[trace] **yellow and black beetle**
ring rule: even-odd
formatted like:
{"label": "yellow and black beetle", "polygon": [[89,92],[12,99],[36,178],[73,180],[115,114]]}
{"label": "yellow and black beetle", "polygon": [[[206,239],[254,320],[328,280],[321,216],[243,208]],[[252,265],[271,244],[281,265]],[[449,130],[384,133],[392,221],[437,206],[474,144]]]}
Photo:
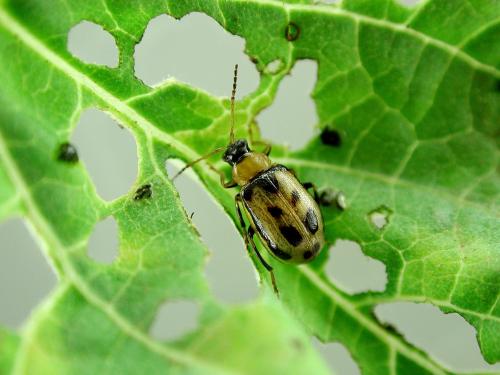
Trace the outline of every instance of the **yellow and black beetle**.
{"label": "yellow and black beetle", "polygon": [[[247,248],[250,244],[263,266],[270,272],[274,290],[278,293],[272,267],[263,259],[256,246],[253,238],[256,233],[261,241],[275,258],[283,262],[297,264],[309,262],[317,256],[325,243],[323,228],[323,219],[318,205],[320,198],[313,184],[300,182],[292,170],[283,165],[273,163],[268,156],[271,148],[268,144],[263,152],[255,152],[250,149],[245,139],[234,139],[234,107],[238,65],[235,65],[233,87],[231,98],[231,124],[230,141],[228,146],[219,148],[185,166],[174,178],[194,164],[218,152],[225,150],[223,160],[232,166],[232,179],[225,183],[225,176],[221,171],[215,170],[220,175],[222,185],[226,188],[231,188],[239,185],[241,189],[235,197],[235,204],[240,223],[242,227]],[[343,195],[337,194],[337,202],[339,207],[344,208]],[[244,211],[250,222],[247,229],[243,213]],[[311,187],[314,192],[314,199],[307,191]]]}

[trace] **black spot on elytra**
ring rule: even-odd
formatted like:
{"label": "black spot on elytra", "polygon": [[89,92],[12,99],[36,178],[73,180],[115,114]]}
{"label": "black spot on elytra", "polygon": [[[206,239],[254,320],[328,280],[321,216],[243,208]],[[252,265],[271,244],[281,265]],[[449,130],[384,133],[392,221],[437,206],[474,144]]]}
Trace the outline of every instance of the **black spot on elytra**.
{"label": "black spot on elytra", "polygon": [[300,233],[295,227],[291,226],[280,226],[279,229],[281,233],[288,242],[293,246],[298,246],[301,242],[303,238],[302,237]]}
{"label": "black spot on elytra", "polygon": [[150,184],[146,184],[144,185],[143,185],[137,189],[134,196],[134,200],[138,200],[147,199],[151,197],[152,195],[152,188]]}
{"label": "black spot on elytra", "polygon": [[318,220],[316,215],[313,209],[309,208],[306,214],[304,222],[308,229],[312,234],[316,233],[318,229]]}
{"label": "black spot on elytra", "polygon": [[305,251],[303,254],[303,258],[306,260],[310,259],[312,257],[313,253],[312,251]]}
{"label": "black spot on elytra", "polygon": [[67,142],[65,142],[60,145],[57,152],[57,159],[64,162],[71,163],[77,163],[79,160],[78,154],[76,148],[71,144]]}
{"label": "black spot on elytra", "polygon": [[300,29],[296,23],[291,22],[286,26],[285,31],[285,36],[288,41],[293,41],[297,40],[300,34]]}
{"label": "black spot on elytra", "polygon": [[288,253],[278,248],[276,245],[272,244],[270,247],[270,249],[273,253],[274,255],[283,260],[288,260],[292,258],[291,254]]}
{"label": "black spot on elytra", "polygon": [[295,207],[300,198],[300,195],[298,191],[294,190],[291,194],[291,204]]}
{"label": "black spot on elytra", "polygon": [[274,174],[268,174],[256,181],[258,186],[259,186],[267,192],[276,194],[279,190],[279,184]]}
{"label": "black spot on elytra", "polygon": [[267,208],[269,213],[275,218],[277,218],[281,217],[282,213],[282,209],[276,206],[272,206]]}
{"label": "black spot on elytra", "polygon": [[340,146],[342,141],[341,138],[340,134],[337,130],[333,129],[327,127],[327,128],[323,129],[320,136],[321,142],[326,145],[334,147],[338,147]]}
{"label": "black spot on elytra", "polygon": [[249,202],[252,198],[253,188],[250,186],[248,186],[248,187],[244,189],[242,193],[243,199]]}

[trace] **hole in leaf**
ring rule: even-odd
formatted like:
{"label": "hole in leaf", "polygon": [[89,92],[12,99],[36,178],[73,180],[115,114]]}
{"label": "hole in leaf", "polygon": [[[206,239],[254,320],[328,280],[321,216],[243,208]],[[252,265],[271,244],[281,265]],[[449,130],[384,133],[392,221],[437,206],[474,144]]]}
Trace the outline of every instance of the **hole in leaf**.
{"label": "hole in leaf", "polygon": [[13,330],[19,328],[33,310],[56,285],[56,278],[24,224],[20,219],[6,221],[0,225],[0,299],[1,303],[0,312],[0,323]]}
{"label": "hole in leaf", "polygon": [[88,255],[96,261],[105,264],[111,264],[118,256],[118,230],[116,222],[112,216],[110,216],[105,219],[97,223],[90,237],[88,245]]}
{"label": "hole in leaf", "polygon": [[317,65],[314,61],[308,60],[297,61],[294,67],[291,76],[284,78],[278,90],[276,98],[272,106],[263,110],[258,119],[262,136],[266,139],[278,144],[287,143],[291,149],[297,149],[303,147],[310,139],[314,133],[314,125],[317,121],[314,103],[310,95],[316,80]]}
{"label": "hole in leaf", "polygon": [[328,261],[326,265],[325,272],[334,282],[334,283],[345,291],[352,294],[370,291],[384,291],[387,281],[387,276],[385,270],[385,265],[379,261],[363,254],[360,246],[356,242],[348,240],[337,240],[334,246],[330,249]]}
{"label": "hole in leaf", "polygon": [[313,345],[319,352],[334,374],[351,375],[361,375],[360,369],[344,345],[337,343],[324,343],[313,336]]}
{"label": "hole in leaf", "polygon": [[500,364],[494,365],[487,364],[482,357],[475,336],[475,329],[457,314],[445,314],[436,307],[429,304],[419,304],[407,302],[398,302],[379,305],[375,309],[375,314],[380,321],[395,326],[399,332],[403,334],[409,342],[426,351],[433,357],[446,364],[454,370],[462,372],[484,369],[493,369],[500,370]]}
{"label": "hole in leaf", "polygon": [[369,218],[371,222],[377,229],[382,230],[388,223],[393,210],[391,210],[385,206],[381,206],[373,211],[369,214]]}
{"label": "hole in leaf", "polygon": [[276,74],[280,72],[284,67],[285,65],[283,61],[279,59],[277,59],[273,61],[266,65],[265,70],[266,73],[272,74]]}
{"label": "hole in leaf", "polygon": [[96,187],[97,192],[106,200],[112,200],[126,193],[134,182],[137,174],[137,152],[134,138],[127,130],[122,128],[110,117],[104,112],[95,109],[91,109],[84,112],[74,132],[73,141],[77,146],[80,155]]}
{"label": "hole in leaf", "polygon": [[117,66],[118,62],[118,50],[113,36],[99,25],[88,21],[82,21],[71,29],[68,36],[68,48],[69,52],[86,63],[105,65],[112,68]]}
{"label": "hole in leaf", "polygon": [[259,80],[259,76],[255,66],[244,53],[244,39],[230,34],[211,18],[201,13],[191,13],[180,20],[164,15],[159,16],[150,21],[141,43],[136,46],[135,55],[135,71],[138,78],[149,85],[155,85],[171,76],[219,96],[229,96],[231,92],[232,76],[234,65],[239,63],[238,86],[238,96],[242,97],[257,88]]}
{"label": "hole in leaf", "polygon": [[408,7],[413,7],[418,5],[424,0],[400,0],[401,4]]}
{"label": "hole in leaf", "polygon": [[199,308],[198,304],[188,301],[165,302],[159,309],[154,322],[151,328],[151,335],[158,340],[174,340],[193,330],[197,327]]}
{"label": "hole in leaf", "polygon": [[[232,222],[222,208],[205,189],[192,170],[187,170],[177,178],[174,182],[188,215],[194,213],[192,220],[202,239],[210,251],[208,262],[206,268],[206,274],[215,296],[225,302],[232,303],[238,303],[250,300],[256,297],[258,293],[255,269],[248,255],[242,238]],[[177,160],[168,160],[166,164],[169,176],[173,176],[177,171],[185,165]],[[232,188],[231,193],[236,195],[236,190]]]}

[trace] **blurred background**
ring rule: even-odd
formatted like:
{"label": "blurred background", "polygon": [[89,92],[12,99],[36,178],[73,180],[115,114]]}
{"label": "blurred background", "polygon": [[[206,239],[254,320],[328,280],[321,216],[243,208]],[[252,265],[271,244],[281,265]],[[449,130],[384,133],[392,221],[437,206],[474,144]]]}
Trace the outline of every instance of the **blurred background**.
{"label": "blurred background", "polygon": [[[165,15],[157,17],[151,21],[140,44],[136,48],[136,75],[148,85],[155,86],[172,76],[217,96],[229,96],[232,84],[232,70],[235,63],[240,65],[237,97],[241,99],[258,86],[259,74],[244,52],[244,40],[231,35],[210,18],[201,14],[192,14],[179,21]],[[212,253],[206,269],[207,277],[215,295],[228,304],[242,303],[254,299],[258,293],[255,271],[246,253],[242,239],[222,209],[203,189],[193,173],[186,173],[175,181],[188,214],[194,213],[193,220],[206,244]],[[500,365],[490,366],[482,359],[472,326],[457,314],[445,315],[429,304],[392,303],[376,307],[376,314],[380,320],[393,324],[409,341],[455,371],[500,371]],[[19,218],[0,223],[0,323],[12,329],[20,329],[30,313],[54,287],[56,279],[25,224]],[[96,109],[89,109],[83,113],[74,133],[72,139],[100,194],[107,201],[129,192],[137,173],[137,158],[134,138],[126,129],[121,129],[107,114]],[[276,102],[257,117],[263,137],[277,143],[286,143],[293,149],[298,149],[317,132],[315,108],[310,95],[315,83],[317,67],[315,61],[299,61],[280,86]],[[384,291],[386,281],[385,266],[380,262],[364,256],[358,244],[340,239],[331,249],[327,270],[329,277],[346,292],[355,293],[369,290]],[[95,24],[84,22],[71,29],[67,48],[75,55],[88,63],[117,66],[118,51],[111,36]],[[166,303],[159,313],[150,334],[161,340],[175,338],[196,327],[197,305],[188,302]],[[100,262],[111,263],[117,255],[117,229],[113,218],[108,218],[97,226],[90,240],[89,255]],[[323,344],[313,338],[314,344],[329,365],[337,374],[348,375],[360,374],[358,367],[341,344]],[[167,164],[168,173],[176,172],[183,164]],[[384,216],[372,218],[377,225],[384,225]],[[406,1],[410,6],[417,1]]]}

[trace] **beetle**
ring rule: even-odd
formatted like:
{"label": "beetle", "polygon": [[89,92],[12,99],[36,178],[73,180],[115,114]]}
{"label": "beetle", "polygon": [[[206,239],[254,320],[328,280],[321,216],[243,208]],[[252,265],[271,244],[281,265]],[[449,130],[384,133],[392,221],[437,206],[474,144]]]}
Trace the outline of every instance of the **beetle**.
{"label": "beetle", "polygon": [[[235,206],[247,249],[251,247],[262,264],[270,274],[274,291],[279,294],[272,267],[261,255],[253,239],[256,234],[272,256],[284,263],[302,264],[312,261],[319,253],[325,243],[323,219],[319,207],[320,197],[313,183],[301,183],[292,169],[280,164],[273,163],[269,157],[271,146],[267,144],[264,151],[258,152],[251,150],[246,139],[235,139],[234,132],[235,116],[234,112],[238,65],[235,65],[231,103],[231,128],[228,146],[218,148],[206,155],[188,164],[175,175],[174,179],[186,169],[218,152],[225,151],[222,159],[232,167],[232,179],[226,182],[224,173],[212,167],[219,175],[224,188],[240,187],[240,191],[235,196]],[[344,198],[341,193],[336,195],[338,206],[343,209]],[[314,197],[308,193],[307,189],[313,189]],[[248,228],[245,220],[245,216],[249,222]]]}

